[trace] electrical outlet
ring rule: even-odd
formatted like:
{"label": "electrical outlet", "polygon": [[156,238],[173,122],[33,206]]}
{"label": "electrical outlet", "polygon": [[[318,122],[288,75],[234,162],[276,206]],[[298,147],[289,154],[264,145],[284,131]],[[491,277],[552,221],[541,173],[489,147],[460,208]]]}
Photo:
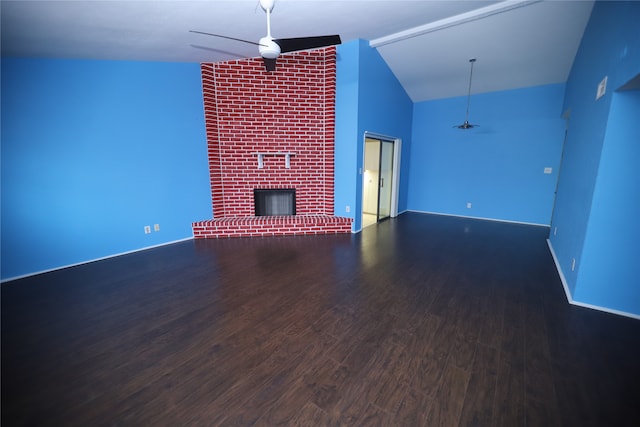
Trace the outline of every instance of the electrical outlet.
{"label": "electrical outlet", "polygon": [[551,174],[552,172],[552,168],[550,167],[545,167],[544,170],[544,174]]}
{"label": "electrical outlet", "polygon": [[150,234],[151,232],[151,228],[148,224],[147,226],[144,226],[144,233],[146,234]]}
{"label": "electrical outlet", "polygon": [[346,205],[345,210],[345,212],[349,213],[350,211],[350,206],[348,205]]}
{"label": "electrical outlet", "polygon": [[467,202],[466,206],[468,209],[472,208],[472,204],[471,202]]}
{"label": "electrical outlet", "polygon": [[154,224],[154,231],[156,232],[160,231],[160,225],[158,224]]}

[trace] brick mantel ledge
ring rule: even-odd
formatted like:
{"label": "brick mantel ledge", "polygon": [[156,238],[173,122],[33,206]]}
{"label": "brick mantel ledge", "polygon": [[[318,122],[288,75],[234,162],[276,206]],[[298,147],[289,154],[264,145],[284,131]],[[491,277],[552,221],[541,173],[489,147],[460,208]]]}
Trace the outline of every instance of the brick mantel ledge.
{"label": "brick mantel ledge", "polygon": [[227,217],[216,219],[211,219],[192,223],[193,234],[195,239],[212,238],[247,237],[270,236],[301,235],[309,235],[351,233],[352,223],[352,218],[316,214],[316,215],[274,216],[247,216]]}

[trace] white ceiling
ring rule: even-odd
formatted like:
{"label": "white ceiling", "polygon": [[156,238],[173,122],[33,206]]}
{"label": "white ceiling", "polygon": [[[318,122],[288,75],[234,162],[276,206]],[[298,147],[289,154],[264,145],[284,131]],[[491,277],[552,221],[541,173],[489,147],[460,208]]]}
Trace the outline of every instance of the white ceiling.
{"label": "white ceiling", "polygon": [[[594,2],[578,0],[530,2],[521,0],[497,1],[377,1],[277,0],[272,17],[272,34],[276,38],[339,34],[343,43],[356,39],[367,39],[377,48],[414,102],[467,94],[470,59],[475,58],[472,93],[477,93],[562,82],[566,81]],[[172,0],[112,1],[1,1],[1,47],[3,56],[187,62],[212,62],[258,56],[257,47],[247,43],[190,33],[189,30],[205,31],[257,42],[266,32],[266,18],[257,0],[209,1]]]}

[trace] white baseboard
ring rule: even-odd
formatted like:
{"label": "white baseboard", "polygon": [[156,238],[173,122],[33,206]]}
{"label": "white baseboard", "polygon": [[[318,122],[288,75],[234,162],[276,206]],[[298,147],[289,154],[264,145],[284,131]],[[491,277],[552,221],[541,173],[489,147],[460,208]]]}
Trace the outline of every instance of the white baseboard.
{"label": "white baseboard", "polygon": [[427,211],[409,210],[405,211],[407,212],[411,212],[429,214],[435,215],[456,217],[463,218],[482,220],[498,222],[517,224],[526,225],[537,226],[550,228],[550,224],[545,224],[526,222],[510,220],[491,218],[470,216],[454,214]]}
{"label": "white baseboard", "polygon": [[53,268],[49,269],[3,279],[0,281],[1,285],[7,282],[25,278],[55,271],[77,266],[107,259],[138,252],[160,247],[195,239],[192,236],[187,238],[181,239],[150,246],[110,255],[76,263]]}
{"label": "white baseboard", "polygon": [[551,241],[547,238],[547,243],[549,248],[564,289],[567,300],[569,304],[613,314],[640,320],[640,315],[623,311],[586,303],[574,300],[569,289],[568,284],[564,275],[561,267],[552,245]]}
{"label": "white baseboard", "polygon": [[568,283],[565,277],[558,259],[552,245],[550,239],[546,239],[551,254],[562,284],[564,289],[567,300],[570,304],[573,304],[573,299],[569,288]]}
{"label": "white baseboard", "polygon": [[609,308],[581,302],[573,300],[569,304],[595,310],[609,313],[621,316],[632,318],[640,321],[640,315],[632,313],[614,309]]}

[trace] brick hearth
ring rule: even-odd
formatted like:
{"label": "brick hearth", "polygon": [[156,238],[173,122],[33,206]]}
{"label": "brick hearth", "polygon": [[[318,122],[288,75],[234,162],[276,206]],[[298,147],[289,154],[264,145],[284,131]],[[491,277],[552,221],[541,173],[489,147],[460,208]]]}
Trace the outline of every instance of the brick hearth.
{"label": "brick hearth", "polygon": [[261,217],[232,217],[208,220],[193,223],[194,238],[217,238],[259,236],[304,235],[330,234],[337,233],[351,233],[351,219],[340,217],[324,215],[295,215],[297,216]]}
{"label": "brick hearth", "polygon": [[[284,55],[279,58],[276,72],[266,73],[261,59],[248,59],[218,63],[201,63],[211,188],[213,219],[192,223],[194,238],[341,233],[351,233],[351,218],[334,217],[334,157],[336,48],[330,48]],[[296,216],[282,217],[255,217],[253,189],[273,189],[296,188]]]}

